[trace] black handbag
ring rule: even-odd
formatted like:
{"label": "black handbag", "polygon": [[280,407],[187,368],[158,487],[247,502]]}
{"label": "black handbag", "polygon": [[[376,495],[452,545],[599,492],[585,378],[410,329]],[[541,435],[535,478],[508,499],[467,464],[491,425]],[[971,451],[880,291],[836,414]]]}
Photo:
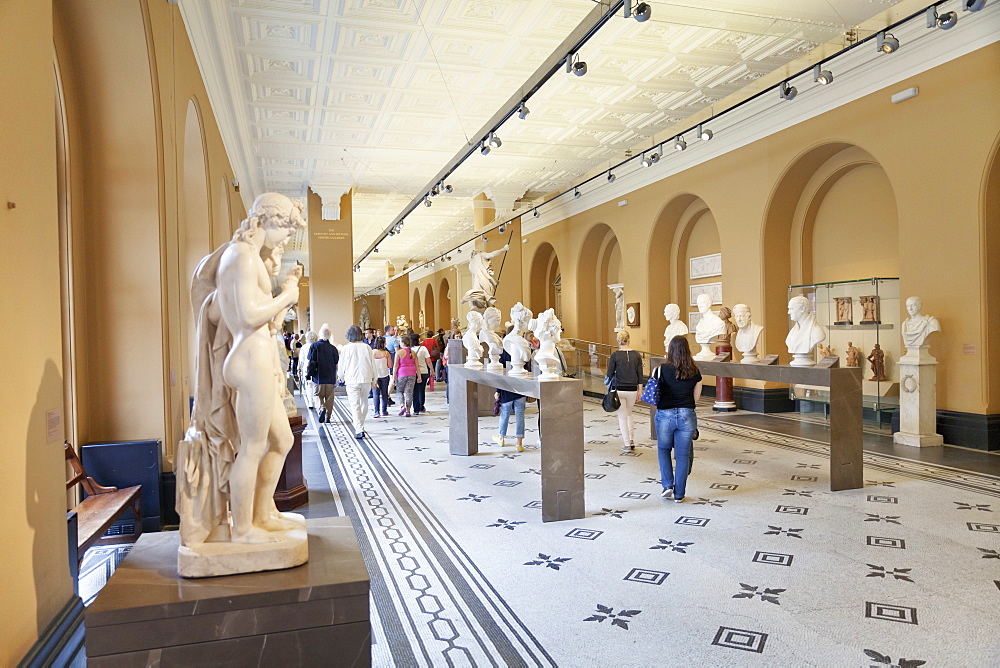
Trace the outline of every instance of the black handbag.
{"label": "black handbag", "polygon": [[620,408],[621,404],[617,391],[610,387],[603,399],[602,404],[603,410],[610,413],[615,412]]}

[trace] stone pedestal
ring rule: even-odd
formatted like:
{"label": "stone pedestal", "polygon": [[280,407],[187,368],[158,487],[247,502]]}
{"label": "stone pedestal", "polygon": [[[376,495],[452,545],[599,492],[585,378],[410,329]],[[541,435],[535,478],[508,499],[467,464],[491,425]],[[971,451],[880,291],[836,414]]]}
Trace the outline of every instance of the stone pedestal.
{"label": "stone pedestal", "polygon": [[293,445],[286,458],[274,495],[274,500],[279,511],[289,511],[308,503],[308,491],[302,471],[302,434],[306,426],[304,418],[299,416],[289,418],[289,422],[294,438]]}
{"label": "stone pedestal", "polygon": [[698,342],[701,347],[698,353],[693,356],[693,359],[697,361],[709,361],[714,359],[715,355],[710,346],[715,342],[715,338],[713,338],[707,342]]}
{"label": "stone pedestal", "polygon": [[192,581],[177,576],[176,566],[179,532],[144,533],[85,614],[88,666],[209,665],[335,665],[370,666],[369,579],[350,519],[339,517],[308,520],[309,549],[312,559],[302,566],[284,571],[235,575]]}
{"label": "stone pedestal", "polygon": [[[737,410],[733,395],[733,379],[729,377],[716,377],[716,400],[713,406],[713,411],[720,412],[732,412]],[[716,346],[715,350],[716,354],[732,353],[732,346],[727,343],[723,343]]]}
{"label": "stone pedestal", "polygon": [[892,436],[896,444],[919,447],[938,446],[943,445],[943,437],[936,433],[936,359],[929,354],[925,345],[917,349],[910,348],[897,362],[900,381],[900,430]]}

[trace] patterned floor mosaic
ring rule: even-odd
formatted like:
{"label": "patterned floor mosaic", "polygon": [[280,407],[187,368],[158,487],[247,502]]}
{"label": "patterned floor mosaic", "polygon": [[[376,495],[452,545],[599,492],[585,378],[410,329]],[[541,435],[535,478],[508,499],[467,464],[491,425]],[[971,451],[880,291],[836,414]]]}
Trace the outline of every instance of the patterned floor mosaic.
{"label": "patterned floor mosaic", "polygon": [[[661,500],[655,443],[644,437],[649,424],[639,419],[637,451],[622,455],[616,418],[588,401],[585,412],[587,517],[572,521],[541,523],[539,452],[500,448],[491,441],[496,418],[480,418],[481,454],[469,458],[448,455],[446,405],[441,391],[428,394],[428,416],[369,420],[367,440],[355,441],[339,400],[334,423],[323,425],[318,443],[331,486],[356,527],[372,576],[375,666],[499,665],[620,666],[977,666],[1000,665],[1000,479],[876,454],[865,455],[865,489],[828,492],[828,458],[825,444],[713,420],[710,409],[699,409],[701,435],[685,504]],[[537,444],[537,414],[529,408],[527,443]]]}

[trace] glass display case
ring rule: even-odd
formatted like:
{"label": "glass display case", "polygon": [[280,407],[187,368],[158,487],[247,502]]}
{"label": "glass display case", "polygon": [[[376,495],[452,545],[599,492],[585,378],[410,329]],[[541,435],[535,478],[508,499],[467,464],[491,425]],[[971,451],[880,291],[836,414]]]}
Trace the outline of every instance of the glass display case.
{"label": "glass display case", "polygon": [[[901,354],[899,278],[871,278],[848,281],[792,286],[788,288],[788,299],[800,295],[808,299],[819,321],[830,333],[824,344],[830,351],[816,349],[817,362],[827,353],[840,358],[840,366],[858,366],[862,369],[863,401],[866,418],[874,419],[881,425],[899,405],[899,375],[896,363]],[[829,403],[829,388],[797,384],[790,386],[790,398],[805,404],[825,404],[824,413]]]}

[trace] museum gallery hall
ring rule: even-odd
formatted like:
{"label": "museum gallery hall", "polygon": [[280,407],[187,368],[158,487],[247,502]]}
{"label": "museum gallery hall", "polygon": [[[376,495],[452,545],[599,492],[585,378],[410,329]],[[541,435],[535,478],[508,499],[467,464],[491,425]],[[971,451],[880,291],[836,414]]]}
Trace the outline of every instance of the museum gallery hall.
{"label": "museum gallery hall", "polygon": [[1000,666],[1000,0],[650,0],[3,0],[0,48],[0,223],[13,249],[3,267],[2,305],[16,319],[3,331],[1,666]]}

